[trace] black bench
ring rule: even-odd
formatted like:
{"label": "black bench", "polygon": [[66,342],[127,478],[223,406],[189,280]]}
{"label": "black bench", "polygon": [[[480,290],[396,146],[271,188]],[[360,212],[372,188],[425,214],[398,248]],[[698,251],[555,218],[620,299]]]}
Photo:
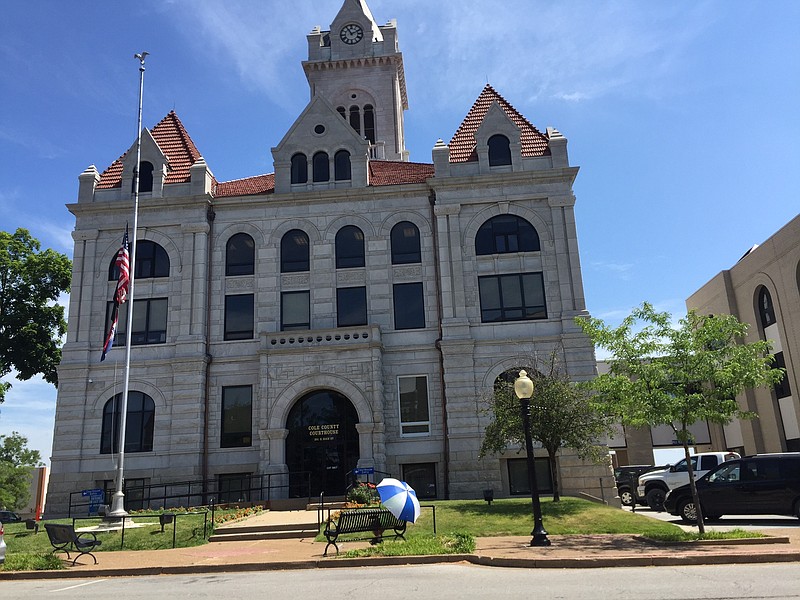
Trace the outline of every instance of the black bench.
{"label": "black bench", "polygon": [[375,534],[373,538],[357,538],[361,539],[371,539],[374,544],[384,539],[383,533],[387,530],[394,530],[394,539],[405,539],[404,535],[407,525],[406,521],[398,519],[386,509],[359,509],[355,510],[346,510],[341,512],[336,520],[330,519],[326,522],[324,534],[328,542],[323,555],[327,556],[327,552],[330,545],[334,545],[338,555],[339,551],[337,543],[338,536],[344,534],[371,532]]}
{"label": "black bench", "polygon": [[73,561],[73,565],[75,565],[79,557],[86,554],[92,557],[96,565],[97,560],[92,551],[102,543],[97,539],[96,534],[92,532],[77,534],[73,525],[48,523],[45,523],[44,526],[47,532],[50,542],[53,547],[53,553],[60,552],[65,552],[67,555],[67,560],[71,558],[69,548],[72,547],[78,554]]}

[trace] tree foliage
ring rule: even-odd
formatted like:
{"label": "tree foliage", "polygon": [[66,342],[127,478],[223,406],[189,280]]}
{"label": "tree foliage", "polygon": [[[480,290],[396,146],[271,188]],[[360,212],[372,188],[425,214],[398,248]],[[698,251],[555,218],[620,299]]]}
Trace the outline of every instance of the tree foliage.
{"label": "tree foliage", "polygon": [[27,449],[27,439],[15,431],[10,436],[0,435],[0,508],[12,510],[25,506],[29,499],[30,468],[42,465],[39,451]]}
{"label": "tree foliage", "polygon": [[[26,229],[17,229],[14,235],[0,230],[0,378],[16,370],[16,379],[26,380],[41,372],[46,381],[57,385],[57,374],[56,369],[61,357],[61,338],[67,330],[63,307],[55,303],[61,293],[69,289],[71,274],[71,261],[64,255],[49,249],[40,252],[40,244]],[[0,403],[11,385],[0,381]]]}
{"label": "tree foliage", "polygon": [[645,303],[636,309],[616,328],[609,327],[600,319],[579,319],[578,323],[595,344],[610,351],[609,372],[587,383],[606,412],[624,424],[635,426],[651,426],[666,425],[671,427],[682,446],[687,460],[690,480],[701,532],[703,531],[701,508],[698,501],[688,446],[694,442],[689,427],[696,422],[706,421],[725,425],[735,418],[746,419],[756,417],[754,413],[741,409],[735,397],[746,389],[771,385],[778,382],[783,375],[782,370],[771,368],[770,342],[743,343],[748,326],[731,315],[701,315],[693,310],[675,323],[669,313],[656,311],[651,304]]}
{"label": "tree foliage", "polygon": [[[586,391],[571,381],[561,365],[558,351],[553,351],[544,358],[535,354],[527,360],[529,364],[524,367],[535,385],[531,401],[531,435],[533,440],[539,441],[548,454],[548,459],[553,477],[554,501],[560,500],[560,488],[558,479],[557,458],[560,448],[567,447],[574,449],[580,457],[600,460],[608,456],[607,448],[598,445],[597,440],[610,432],[609,419],[594,408]],[[480,456],[507,451],[508,447],[518,445],[524,450],[525,438],[520,401],[514,393],[514,381],[520,371],[516,370],[508,371],[495,382],[493,394],[487,401],[492,420],[487,427],[480,451]]]}

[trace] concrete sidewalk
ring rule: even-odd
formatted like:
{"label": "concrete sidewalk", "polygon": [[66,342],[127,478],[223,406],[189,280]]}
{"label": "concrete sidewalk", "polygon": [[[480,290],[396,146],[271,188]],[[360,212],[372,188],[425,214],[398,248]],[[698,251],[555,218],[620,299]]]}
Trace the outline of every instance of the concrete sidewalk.
{"label": "concrete sidewalk", "polygon": [[[768,538],[719,542],[701,542],[674,544],[657,543],[634,535],[551,535],[552,546],[532,548],[528,546],[530,538],[517,536],[478,538],[475,552],[468,555],[417,556],[405,557],[337,558],[332,548],[328,557],[322,556],[327,542],[315,542],[312,538],[296,539],[261,540],[241,542],[217,542],[197,547],[146,551],[97,552],[98,565],[94,565],[90,557],[84,555],[75,567],[69,562],[66,570],[30,572],[0,572],[0,579],[133,576],[140,575],[230,572],[278,569],[299,569],[462,562],[491,566],[538,568],[588,568],[622,566],[702,565],[734,563],[800,562],[800,522],[797,527],[770,530]],[[298,514],[268,511],[250,519],[246,523],[296,523],[299,517],[316,521],[316,513]],[[367,547],[368,542],[340,542],[340,550]]]}

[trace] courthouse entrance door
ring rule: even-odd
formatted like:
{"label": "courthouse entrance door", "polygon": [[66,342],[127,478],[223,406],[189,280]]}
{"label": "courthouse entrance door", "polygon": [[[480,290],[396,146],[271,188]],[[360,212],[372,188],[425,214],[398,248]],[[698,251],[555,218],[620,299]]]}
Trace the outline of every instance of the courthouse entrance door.
{"label": "courthouse entrance door", "polygon": [[359,457],[359,445],[358,434],[355,426],[358,421],[358,415],[353,405],[344,395],[332,390],[318,390],[305,395],[290,410],[287,420],[286,459],[288,468],[291,473],[310,472],[310,491],[301,483],[306,480],[299,475],[293,477],[290,487],[290,497],[300,497],[307,495],[315,496],[324,491],[327,496],[336,496],[345,494],[346,474],[356,467]]}

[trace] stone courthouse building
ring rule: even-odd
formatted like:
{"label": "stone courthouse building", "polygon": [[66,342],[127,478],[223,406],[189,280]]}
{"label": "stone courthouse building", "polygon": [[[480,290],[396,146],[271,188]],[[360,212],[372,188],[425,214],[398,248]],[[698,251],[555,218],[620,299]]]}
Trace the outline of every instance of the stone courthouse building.
{"label": "stone courthouse building", "polygon": [[[327,31],[316,27],[307,36],[309,58],[302,63],[310,88],[310,100],[289,130],[273,140],[274,173],[219,182],[174,111],[142,135],[133,324],[121,317],[115,345],[104,362],[99,361],[117,275],[114,264],[127,221],[132,221],[135,145],[101,173],[92,165],[79,176],[78,202],[68,205],[76,220],[68,338],[63,350],[47,506],[51,514],[65,513],[72,493],[91,488],[114,489],[126,330],[133,326],[125,463],[127,487],[205,480],[219,501],[342,494],[355,467],[406,479],[422,497],[477,498],[488,487],[499,497],[528,492],[523,452],[479,459],[478,452],[488,419],[483,401],[499,376],[522,367],[532,351],[558,350],[572,379],[589,379],[595,372],[594,348],[573,322],[586,313],[577,240],[572,185],[579,169],[569,164],[566,138],[554,129],[539,130],[488,84],[471,107],[453,107],[467,115],[448,144],[432,139],[432,163],[410,162],[404,135],[404,112],[409,106],[396,22],[378,26],[364,0],[346,0]],[[560,458],[559,477],[565,493],[607,494],[614,486],[607,467],[584,464],[567,450]],[[536,451],[542,487],[547,491],[551,477],[542,450]],[[136,508],[136,494],[128,494],[126,506]]]}

